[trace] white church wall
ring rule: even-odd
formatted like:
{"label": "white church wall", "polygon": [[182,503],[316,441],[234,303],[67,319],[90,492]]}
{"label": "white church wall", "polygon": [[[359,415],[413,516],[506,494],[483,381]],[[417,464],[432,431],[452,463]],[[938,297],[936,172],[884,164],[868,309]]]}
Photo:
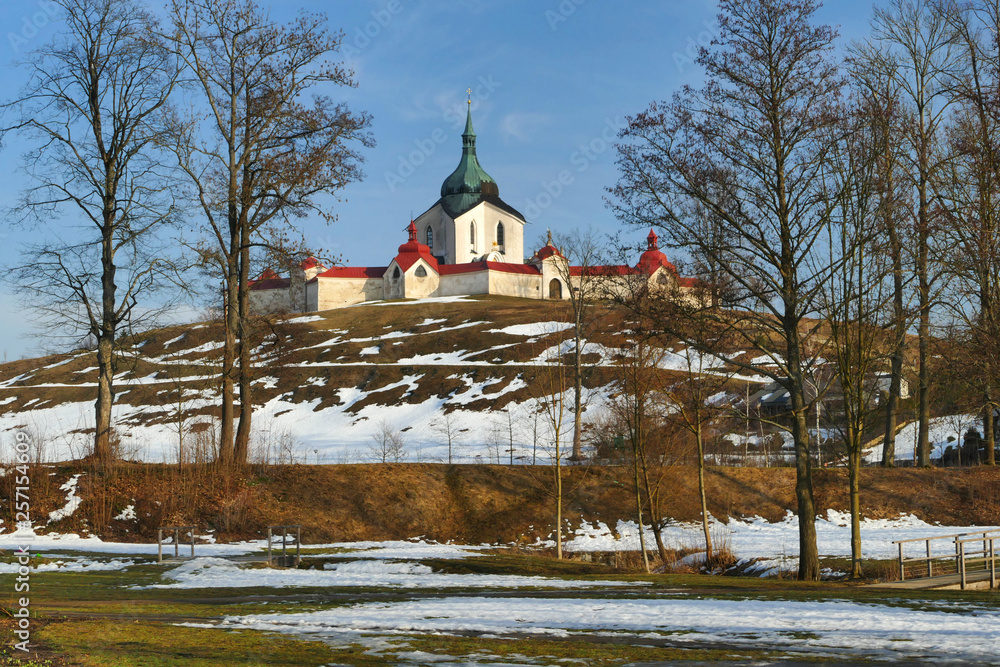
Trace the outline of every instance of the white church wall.
{"label": "white church wall", "polygon": [[[431,296],[435,296],[439,286],[440,276],[422,260],[418,261],[403,274],[404,298],[426,298]],[[417,275],[422,267],[424,276]]]}
{"label": "white church wall", "polygon": [[542,298],[542,286],[541,277],[537,275],[504,273],[497,271],[489,271],[489,294],[501,295],[535,299]]}
{"label": "white church wall", "polygon": [[319,310],[318,304],[319,280],[307,283],[305,286],[306,312],[314,312]]}
{"label": "white church wall", "polygon": [[290,292],[289,288],[277,288],[279,289],[256,290],[249,291],[249,299],[250,307],[253,312],[264,314],[298,312],[292,308]]}
{"label": "white church wall", "polygon": [[[458,239],[454,263],[469,263],[492,251],[494,242],[497,242],[497,224],[503,221],[505,241],[503,248],[503,253],[508,263],[521,264],[524,260],[524,223],[517,218],[487,202],[479,204],[460,216],[454,221],[455,235]],[[476,229],[476,242],[473,250],[471,227],[474,221]]]}
{"label": "white church wall", "polygon": [[430,247],[432,255],[439,257],[444,256],[448,262],[453,255],[453,240],[448,232],[451,221],[440,205],[436,205],[414,221],[417,231],[417,238],[420,243],[426,244],[426,235],[427,227],[430,226],[433,234],[433,243]]}
{"label": "white church wall", "polygon": [[493,242],[498,242],[497,235],[497,224],[503,222],[505,241],[502,250],[507,263],[522,264],[525,260],[523,239],[524,233],[524,224],[514,216],[488,203],[484,203],[481,216],[484,222],[487,246],[483,253],[493,250]]}
{"label": "white church wall", "polygon": [[489,293],[490,281],[489,271],[483,271],[440,276],[440,284],[438,296],[450,296],[484,294]]}
{"label": "white church wall", "polygon": [[[455,250],[453,263],[461,264],[472,262],[480,255],[484,253],[482,235],[482,213],[483,204],[479,204],[455,219],[454,224]],[[473,248],[471,230],[473,224],[476,228],[476,237],[475,252]]]}
{"label": "white church wall", "polygon": [[310,283],[310,287],[315,284],[317,296],[315,310],[326,310],[383,298],[383,287],[381,278],[328,278],[318,277],[315,283]]}

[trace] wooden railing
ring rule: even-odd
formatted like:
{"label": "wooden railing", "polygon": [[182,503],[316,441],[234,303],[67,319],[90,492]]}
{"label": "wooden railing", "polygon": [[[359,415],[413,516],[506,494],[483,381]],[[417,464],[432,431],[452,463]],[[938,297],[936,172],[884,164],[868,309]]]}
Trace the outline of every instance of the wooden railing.
{"label": "wooden railing", "polygon": [[[990,588],[996,588],[996,542],[1000,537],[1000,530],[992,530],[893,541],[898,547],[898,563],[900,580],[904,582],[907,578],[906,566],[914,564],[926,564],[926,572],[911,576],[910,579],[954,574],[958,574],[961,587],[964,591],[967,585],[969,572],[986,571],[990,573]],[[925,543],[924,555],[917,557],[907,557],[904,552],[904,545],[921,542]],[[943,543],[951,544],[954,548],[947,553],[933,554],[932,543]],[[982,548],[970,550],[969,545],[982,543]]]}
{"label": "wooden railing", "polygon": [[162,562],[163,558],[163,535],[164,531],[169,531],[173,532],[173,544],[175,548],[174,558],[180,558],[179,553],[179,543],[180,531],[188,530],[191,538],[191,558],[194,558],[195,540],[195,526],[163,526],[158,529],[158,562]]}
{"label": "wooden railing", "polygon": [[288,567],[287,544],[287,539],[289,530],[294,530],[295,534],[295,547],[296,551],[295,555],[294,566],[298,567],[300,561],[301,549],[301,525],[281,525],[279,526],[268,526],[267,531],[267,561],[269,566],[273,565],[272,556],[272,536],[280,530],[282,538],[282,553],[280,563],[282,567]]}

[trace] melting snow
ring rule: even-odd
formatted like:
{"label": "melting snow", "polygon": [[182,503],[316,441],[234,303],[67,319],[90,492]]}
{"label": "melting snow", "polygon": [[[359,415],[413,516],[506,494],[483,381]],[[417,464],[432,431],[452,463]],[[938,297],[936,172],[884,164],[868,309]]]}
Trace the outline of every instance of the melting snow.
{"label": "melting snow", "polygon": [[60,487],[60,490],[67,491],[66,504],[63,508],[50,512],[48,523],[52,523],[71,516],[79,506],[82,501],[82,499],[76,495],[76,488],[79,478],[83,475],[80,473],[75,475]]}
{"label": "melting snow", "polygon": [[984,607],[969,611],[926,609],[841,601],[793,601],[704,599],[687,596],[629,599],[450,597],[392,602],[374,602],[303,613],[227,617],[221,627],[304,633],[437,633],[516,634],[557,637],[590,636],[596,634],[649,633],[679,635],[686,642],[704,641],[727,646],[733,651],[757,649],[764,646],[843,651],[842,655],[872,654],[886,660],[908,660],[995,662],[1000,636],[1000,610]]}
{"label": "melting snow", "polygon": [[255,569],[251,573],[239,564],[220,558],[196,558],[177,567],[164,575],[176,583],[153,585],[149,588],[228,588],[264,586],[269,587],[383,586],[405,588],[519,588],[534,587],[557,588],[576,588],[622,586],[635,586],[634,582],[556,579],[537,576],[435,573],[430,567],[418,563],[381,560],[366,560],[327,564],[323,570]]}

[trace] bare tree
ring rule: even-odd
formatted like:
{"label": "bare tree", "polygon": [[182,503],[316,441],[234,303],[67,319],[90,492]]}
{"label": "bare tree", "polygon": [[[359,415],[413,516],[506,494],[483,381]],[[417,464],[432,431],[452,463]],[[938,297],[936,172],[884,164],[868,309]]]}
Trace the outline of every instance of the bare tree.
{"label": "bare tree", "polygon": [[[371,146],[367,130],[370,120],[366,114],[356,114],[316,92],[322,86],[354,86],[351,72],[329,60],[340,50],[342,34],[328,34],[324,15],[303,14],[287,25],[275,24],[253,0],[172,0],[168,10],[171,27],[166,39],[185,66],[200,101],[190,116],[177,115],[173,129],[173,145],[180,169],[187,175],[224,268],[225,341],[222,374],[222,405],[221,462],[245,463],[252,416],[249,292],[251,250],[279,228],[289,226],[293,217],[314,213],[331,221],[333,217],[321,206],[319,195],[335,193],[360,176],[360,156],[354,145]],[[240,421],[234,437],[234,384],[238,378],[240,393]]]}
{"label": "bare tree", "polygon": [[[573,332],[573,435],[571,461],[582,461],[582,415],[585,408],[583,401],[583,384],[587,370],[583,361],[585,345],[601,317],[601,310],[594,308],[595,302],[605,296],[604,277],[598,269],[601,263],[601,247],[598,232],[591,227],[584,231],[577,230],[557,237],[555,242],[565,261],[557,261],[555,265],[563,283],[567,286]],[[553,242],[551,234],[546,242],[550,246]]]}
{"label": "bare tree", "polygon": [[401,462],[405,457],[406,446],[403,434],[388,419],[382,419],[376,425],[376,429],[371,438],[369,450],[374,459],[382,463],[395,462]]}
{"label": "bare tree", "polygon": [[434,427],[435,432],[445,438],[448,449],[448,454],[447,461],[449,465],[453,463],[453,453],[458,447],[461,436],[461,430],[459,429],[452,412],[444,412],[443,416],[435,423]]}
{"label": "bare tree", "polygon": [[[851,522],[852,578],[861,578],[860,490],[859,485],[866,431],[872,426],[878,413],[877,398],[880,389],[875,377],[893,343],[892,326],[884,326],[892,316],[889,307],[891,291],[886,283],[894,271],[888,254],[879,245],[884,239],[880,223],[885,217],[878,212],[879,205],[893,206],[893,202],[880,196],[883,141],[880,111],[877,105],[873,113],[869,102],[857,104],[845,117],[845,126],[839,142],[839,149],[832,154],[828,163],[829,187],[836,197],[829,263],[839,268],[822,292],[822,311],[829,329],[829,348],[843,399],[843,419],[840,426],[840,438],[847,452]],[[866,96],[868,91],[862,89],[860,95]]]}
{"label": "bare tree", "polygon": [[[744,310],[723,311],[709,307],[699,310],[769,356],[774,365],[766,370],[742,364],[769,376],[790,393],[791,429],[796,453],[796,491],[800,549],[799,578],[816,579],[819,573],[806,414],[809,406],[804,389],[805,374],[814,362],[805,352],[809,338],[815,335],[814,326],[804,319],[815,310],[818,290],[830,273],[809,271],[805,264],[828,229],[830,207],[822,185],[822,167],[831,148],[830,131],[836,120],[831,106],[843,85],[836,64],[830,60],[836,33],[829,27],[812,23],[818,4],[812,0],[721,0],[720,32],[711,49],[703,49],[698,57],[710,82],[699,90],[685,89],[670,102],[656,103],[630,120],[619,146],[620,181],[613,191],[618,216],[626,223],[661,228],[667,243],[709,257],[733,285],[731,304]],[[728,232],[717,236],[705,235],[694,213],[700,206]],[[688,341],[702,353],[720,353]]]}
{"label": "bare tree", "polygon": [[112,459],[112,409],[115,399],[114,379],[120,338],[145,312],[138,308],[141,299],[163,275],[168,256],[152,244],[151,236],[173,215],[172,198],[157,156],[157,144],[163,136],[157,119],[173,88],[177,73],[169,53],[154,37],[157,22],[142,5],[128,0],[55,0],[65,18],[65,28],[53,41],[34,52],[27,63],[31,77],[19,100],[3,105],[4,112],[18,115],[16,120],[2,129],[2,136],[15,132],[37,140],[26,156],[26,168],[33,182],[20,203],[25,220],[44,220],[61,213],[83,220],[79,228],[52,230],[54,240],[31,248],[31,261],[18,269],[19,281],[47,326],[67,328],[72,335],[92,337],[96,342],[98,373],[93,456],[102,463]]}
{"label": "bare tree", "polygon": [[906,105],[910,119],[904,135],[909,147],[906,173],[909,184],[915,194],[915,210],[911,211],[913,229],[914,269],[917,285],[918,381],[918,417],[917,457],[920,465],[929,465],[930,374],[931,316],[938,274],[933,262],[934,214],[932,207],[935,183],[947,158],[940,150],[941,131],[951,99],[948,88],[956,67],[955,34],[946,16],[930,0],[890,0],[885,7],[875,6],[872,22],[872,36],[866,46],[855,47],[868,63],[885,65],[882,74],[890,77],[897,86],[901,102]]}
{"label": "bare tree", "polygon": [[898,78],[898,65],[895,59],[881,51],[861,47],[855,49],[849,61],[851,79],[860,96],[865,99],[864,113],[872,141],[876,144],[873,194],[879,201],[873,208],[879,218],[880,232],[885,242],[877,245],[888,256],[892,274],[892,313],[887,325],[891,328],[892,338],[889,360],[889,384],[884,405],[885,424],[881,462],[881,467],[894,467],[896,442],[908,330],[912,320],[912,310],[909,298],[911,274],[903,268],[913,259],[906,254],[909,243],[908,224],[912,210],[905,168],[909,164],[905,138],[909,117],[900,102],[900,84]]}
{"label": "bare tree", "polygon": [[1000,333],[1000,213],[996,210],[1000,197],[1000,103],[996,92],[1000,83],[1000,50],[996,34],[1000,27],[1000,3],[995,0],[979,0],[962,6],[947,5],[947,17],[956,34],[956,49],[962,58],[951,87],[958,109],[953,115],[948,138],[948,152],[951,157],[940,187],[944,218],[943,231],[952,250],[944,259],[945,269],[952,278],[949,304],[952,315],[965,331],[962,352],[973,356],[974,363],[964,378],[980,392],[987,465],[995,465],[994,411],[999,407],[1000,361],[996,343]]}
{"label": "bare tree", "polygon": [[537,414],[548,433],[538,433],[538,418],[534,423],[536,443],[545,436],[549,436],[548,445],[543,445],[543,450],[547,450],[552,464],[551,472],[547,471],[542,474],[541,487],[555,500],[555,525],[557,558],[562,559],[563,510],[564,494],[563,463],[565,452],[562,441],[565,437],[566,422],[570,375],[564,362],[562,352],[566,341],[561,333],[556,335],[557,344],[539,356],[538,365],[535,370],[535,377],[527,380],[529,386],[533,386],[536,392],[535,397],[538,407]]}

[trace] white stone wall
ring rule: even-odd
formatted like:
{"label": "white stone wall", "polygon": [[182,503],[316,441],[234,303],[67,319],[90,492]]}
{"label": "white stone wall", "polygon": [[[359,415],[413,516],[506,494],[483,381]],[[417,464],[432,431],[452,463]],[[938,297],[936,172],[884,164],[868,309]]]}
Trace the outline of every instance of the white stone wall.
{"label": "white stone wall", "polygon": [[315,312],[319,310],[318,304],[319,280],[305,284],[306,312]]}
{"label": "white stone wall", "polygon": [[[454,222],[454,235],[458,241],[455,247],[454,259],[449,255],[449,263],[465,263],[472,262],[492,251],[497,240],[497,224],[503,221],[505,241],[503,251],[506,262],[520,265],[524,260],[524,222],[493,205],[485,201],[460,216]],[[476,243],[473,251],[470,227],[474,220],[476,227]]]}
{"label": "white stone wall", "polygon": [[[406,271],[403,276],[405,298],[425,298],[433,296],[438,296],[438,292],[440,277],[425,261],[419,260]],[[423,268],[426,275],[422,277],[418,276],[418,268]]]}
{"label": "white stone wall", "polygon": [[326,310],[369,301],[381,300],[383,296],[382,278],[330,278],[318,277],[315,283],[307,284],[307,290],[311,289],[315,295],[310,301],[307,293],[307,301],[314,310]]}
{"label": "white stone wall", "polygon": [[441,276],[439,290],[437,296],[475,295],[489,293],[489,271],[479,271],[475,272]]}
{"label": "white stone wall", "polygon": [[453,227],[453,222],[440,205],[437,205],[416,219],[414,223],[417,229],[417,239],[419,243],[426,244],[426,230],[429,225],[433,233],[433,245],[430,246],[432,255],[436,257],[445,257],[447,262],[453,262],[450,258],[454,256],[454,235],[450,233],[450,228]]}
{"label": "white stone wall", "polygon": [[249,291],[249,302],[251,310],[256,313],[264,314],[298,312],[292,308],[290,291],[287,287],[278,289],[254,290]]}
{"label": "white stone wall", "polygon": [[553,280],[558,280],[561,285],[561,298],[565,300],[569,298],[569,290],[571,286],[567,285],[565,277],[568,276],[567,260],[560,256],[552,256],[542,262],[541,269],[542,273],[541,292],[544,299],[550,298],[550,294],[551,284]]}
{"label": "white stone wall", "polygon": [[537,275],[504,273],[497,271],[489,271],[489,294],[510,296],[534,299],[542,298],[542,286],[541,277]]}

